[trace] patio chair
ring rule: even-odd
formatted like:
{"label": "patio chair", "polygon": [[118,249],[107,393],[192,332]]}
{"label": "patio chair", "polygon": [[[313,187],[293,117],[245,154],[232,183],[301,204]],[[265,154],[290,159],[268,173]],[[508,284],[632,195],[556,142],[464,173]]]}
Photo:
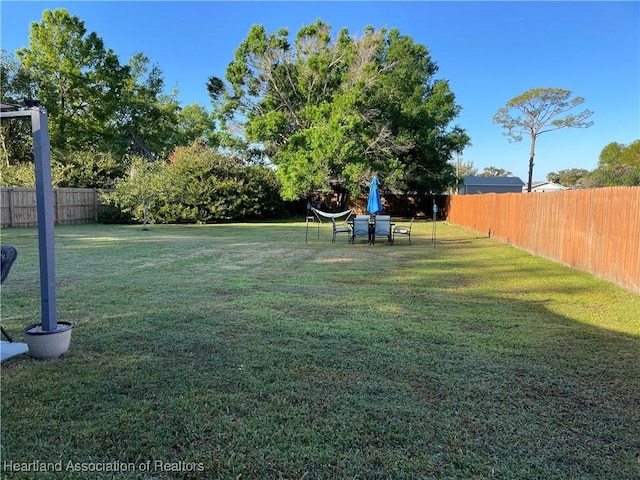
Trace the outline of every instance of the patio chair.
{"label": "patio chair", "polygon": [[353,222],[353,230],[352,243],[356,242],[358,236],[366,236],[368,243],[370,243],[370,237],[369,222],[370,218],[369,215],[356,215]]}
{"label": "patio chair", "polygon": [[376,239],[378,236],[387,238],[387,244],[392,244],[391,221],[390,215],[377,215],[375,219],[375,223],[374,232],[372,236],[372,243],[376,244],[375,243]]}
{"label": "patio chair", "polygon": [[336,242],[336,238],[337,234],[342,233],[347,233],[347,241],[350,242],[352,238],[351,229],[349,226],[338,226],[336,222],[335,218],[331,217],[332,226],[333,230],[333,234],[332,243]]}
{"label": "patio chair", "polygon": [[17,257],[17,251],[14,247],[2,245],[0,246],[1,254],[1,278],[0,283],[4,283],[6,279],[13,264]]}
{"label": "patio chair", "polygon": [[[17,251],[14,247],[8,246],[0,246],[1,254],[1,274],[0,283],[4,283],[13,264],[17,257]],[[9,342],[13,342],[12,338],[6,330],[0,325],[0,332]]]}
{"label": "patio chair", "polygon": [[415,218],[412,218],[408,228],[404,226],[395,226],[392,232],[392,243],[394,243],[396,234],[400,235],[404,235],[408,237],[409,243],[411,246],[411,232],[414,222]]}

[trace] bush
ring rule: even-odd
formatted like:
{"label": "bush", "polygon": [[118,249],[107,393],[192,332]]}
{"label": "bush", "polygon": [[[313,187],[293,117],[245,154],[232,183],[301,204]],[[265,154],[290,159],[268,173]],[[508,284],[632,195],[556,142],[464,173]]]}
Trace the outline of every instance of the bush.
{"label": "bush", "polygon": [[[132,159],[132,169],[128,177],[118,182],[113,192],[106,197],[112,207],[119,207],[125,214],[130,213],[133,218],[151,223],[208,223],[285,217],[286,213],[279,191],[279,185],[272,169],[261,165],[245,165],[243,161],[223,155],[198,144],[187,147],[179,147],[171,157],[169,164],[154,163],[138,158]],[[117,220],[116,210],[111,210],[107,216],[112,221]]]}
{"label": "bush", "polygon": [[0,176],[2,185],[9,187],[35,187],[35,167],[33,163],[24,162],[13,165],[8,165],[0,163]]}
{"label": "bush", "polygon": [[283,202],[280,196],[278,183],[272,169],[261,165],[245,165],[242,160],[226,156],[200,145],[196,144],[189,147],[179,147],[172,156],[170,165],[166,172],[173,178],[172,184],[177,186],[177,198],[167,199],[157,212],[166,223],[187,222],[207,223],[226,220],[243,220],[281,217],[285,214]]}
{"label": "bush", "polygon": [[123,163],[116,160],[112,154],[100,152],[84,151],[62,153],[53,151],[52,160],[52,172],[54,185],[58,187],[83,188],[104,188],[109,189],[114,187],[117,179],[123,177],[125,172]]}

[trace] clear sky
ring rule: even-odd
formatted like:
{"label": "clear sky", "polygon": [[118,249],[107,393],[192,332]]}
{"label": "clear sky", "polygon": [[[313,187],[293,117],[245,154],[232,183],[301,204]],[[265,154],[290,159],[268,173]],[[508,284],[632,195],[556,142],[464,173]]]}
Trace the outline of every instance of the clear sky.
{"label": "clear sky", "polygon": [[223,77],[236,49],[254,24],[262,24],[270,32],[286,27],[293,36],[301,27],[320,19],[331,25],[334,36],[344,26],[352,35],[359,36],[365,26],[393,28],[427,46],[439,67],[436,78],[447,79],[463,110],[456,123],[465,128],[473,143],[462,155],[462,161],[472,161],[479,171],[488,166],[506,169],[527,182],[529,142],[511,143],[491,118],[510,99],[532,88],[554,87],[567,89],[586,100],[583,107],[594,111],[592,128],[560,130],[542,135],[537,144],[534,180],[544,180],[548,172],[572,168],[595,169],[602,147],[613,141],[627,144],[640,138],[640,2],[394,2],[372,1],[346,2],[223,2],[207,1],[185,2],[170,1],[158,2],[93,1],[23,2],[4,0],[0,3],[1,27],[1,47],[9,52],[28,45],[30,23],[40,21],[44,9],[65,8],[82,19],[88,31],[95,31],[125,64],[134,52],[142,52],[162,69],[168,89],[177,86],[182,105],[195,102],[211,108],[205,86],[208,76]]}

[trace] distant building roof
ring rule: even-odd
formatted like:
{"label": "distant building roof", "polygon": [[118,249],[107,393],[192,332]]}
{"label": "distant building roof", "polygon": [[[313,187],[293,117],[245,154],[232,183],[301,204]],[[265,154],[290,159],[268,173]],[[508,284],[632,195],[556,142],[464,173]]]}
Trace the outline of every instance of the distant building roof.
{"label": "distant building roof", "polygon": [[[553,182],[547,181],[533,181],[532,184],[532,191],[545,192],[556,191],[567,190],[567,188],[559,184]],[[526,184],[523,188],[523,191],[526,191]]]}
{"label": "distant building roof", "polygon": [[464,184],[470,186],[472,185],[477,186],[509,186],[522,187],[525,183],[518,177],[494,177],[472,176],[463,176]]}

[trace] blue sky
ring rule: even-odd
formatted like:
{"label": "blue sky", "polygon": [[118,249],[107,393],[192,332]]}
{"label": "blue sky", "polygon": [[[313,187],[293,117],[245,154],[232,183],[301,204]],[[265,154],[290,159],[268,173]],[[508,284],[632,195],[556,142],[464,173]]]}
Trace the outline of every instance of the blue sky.
{"label": "blue sky", "polygon": [[161,68],[168,88],[177,87],[181,104],[197,103],[210,107],[204,82],[212,75],[222,77],[236,49],[254,24],[263,24],[269,32],[286,26],[291,34],[319,18],[331,25],[334,35],[345,26],[352,35],[359,36],[365,26],[393,28],[427,46],[439,67],[436,78],[447,79],[463,110],[456,123],[465,128],[473,143],[462,155],[462,161],[472,161],[479,171],[488,166],[503,168],[527,181],[529,142],[510,143],[491,117],[510,99],[532,88],[554,87],[567,89],[586,100],[583,107],[594,111],[592,128],[586,129],[568,129],[543,134],[537,142],[534,180],[544,180],[548,172],[572,168],[595,169],[602,147],[613,141],[627,144],[640,138],[640,2],[386,2],[379,1],[339,2],[169,2],[96,1],[22,2],[3,0],[0,6],[1,24],[1,47],[10,52],[28,44],[30,22],[40,21],[44,9],[65,8],[82,19],[88,31],[95,31],[124,63],[136,52],[142,52]]}

